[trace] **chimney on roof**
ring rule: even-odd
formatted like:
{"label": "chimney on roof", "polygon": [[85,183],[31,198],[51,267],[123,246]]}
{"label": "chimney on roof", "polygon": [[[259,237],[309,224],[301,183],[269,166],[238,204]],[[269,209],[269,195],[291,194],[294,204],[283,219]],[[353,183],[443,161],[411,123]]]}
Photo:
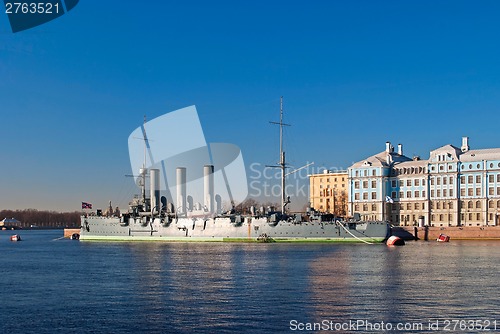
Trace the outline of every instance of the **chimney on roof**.
{"label": "chimney on roof", "polygon": [[398,155],[402,156],[403,154],[403,146],[402,144],[398,144]]}
{"label": "chimney on roof", "polygon": [[470,139],[466,136],[462,137],[462,143],[461,150],[462,152],[466,152],[470,149],[468,141]]}
{"label": "chimney on roof", "polygon": [[393,153],[394,149],[394,148],[388,140],[386,143],[386,152],[389,153]]}

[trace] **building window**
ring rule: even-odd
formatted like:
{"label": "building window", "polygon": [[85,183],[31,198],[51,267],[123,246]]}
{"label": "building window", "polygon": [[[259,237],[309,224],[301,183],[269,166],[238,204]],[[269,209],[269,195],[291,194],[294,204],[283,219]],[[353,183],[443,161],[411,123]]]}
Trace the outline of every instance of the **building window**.
{"label": "building window", "polygon": [[432,178],[434,177],[430,178],[430,185],[434,185],[434,178]]}
{"label": "building window", "polygon": [[481,219],[481,213],[477,213],[476,215],[477,221],[480,221]]}
{"label": "building window", "polygon": [[420,203],[415,203],[415,210],[419,210],[420,208]]}
{"label": "building window", "polygon": [[436,197],[441,197],[441,192],[439,188],[437,191],[436,189]]}
{"label": "building window", "polygon": [[415,191],[415,196],[416,198],[420,197],[419,191]]}
{"label": "building window", "polygon": [[448,204],[448,208],[451,209],[453,209],[453,202],[449,202]]}
{"label": "building window", "polygon": [[376,181],[372,181],[371,183],[371,187],[374,188],[376,188]]}
{"label": "building window", "polygon": [[473,202],[472,201],[468,201],[467,206],[468,209],[472,209],[473,207]]}
{"label": "building window", "polygon": [[396,180],[392,180],[391,183],[391,185],[394,189],[396,186]]}
{"label": "building window", "polygon": [[367,200],[368,198],[368,194],[369,193],[365,192],[363,194],[363,200]]}
{"label": "building window", "polygon": [[[364,170],[364,176],[368,176],[368,171],[366,170]],[[366,210],[365,209],[365,211],[366,211]]]}
{"label": "building window", "polygon": [[435,190],[431,189],[430,194],[431,197],[434,197],[434,191]]}
{"label": "building window", "polygon": [[391,194],[392,199],[396,199],[397,195],[397,194],[394,190]]}
{"label": "building window", "polygon": [[359,171],[355,171],[355,176],[358,177],[359,175]]}
{"label": "building window", "polygon": [[476,208],[479,209],[481,208],[481,202],[480,201],[476,201]]}
{"label": "building window", "polygon": [[356,204],[354,207],[355,211],[358,212],[359,212],[359,204]]}
{"label": "building window", "polygon": [[372,200],[376,200],[377,196],[376,197],[376,192],[372,192],[371,194],[371,198]]}
{"label": "building window", "polygon": [[354,187],[355,189],[359,189],[359,181],[355,181]]}
{"label": "building window", "polygon": [[476,183],[480,183],[481,181],[481,176],[480,175],[476,175]]}
{"label": "building window", "polygon": [[372,204],[372,211],[377,211],[376,204]]}
{"label": "building window", "polygon": [[445,177],[443,177],[443,185],[446,185],[447,183],[447,178]]}
{"label": "building window", "polygon": [[406,196],[407,194],[407,198],[411,198],[412,196],[411,195],[411,191],[407,191]]}
{"label": "building window", "polygon": [[473,196],[473,188],[468,188],[468,196]]}
{"label": "building window", "polygon": [[481,196],[481,188],[477,187],[479,188],[476,188],[476,196]]}
{"label": "building window", "polygon": [[499,195],[500,195],[500,187],[497,187],[497,189],[496,194]]}
{"label": "building window", "polygon": [[363,189],[367,189],[368,187],[368,181],[363,181]]}
{"label": "building window", "polygon": [[441,184],[441,179],[442,178],[438,177],[436,179],[436,184],[439,185]]}
{"label": "building window", "polygon": [[411,180],[409,179],[407,179],[406,184],[408,187],[411,186]]}
{"label": "building window", "polygon": [[426,182],[426,180],[424,179],[422,179],[422,186],[425,186]]}
{"label": "building window", "polygon": [[364,212],[368,211],[368,205],[367,204],[363,204],[363,211],[366,211]]}
{"label": "building window", "polygon": [[488,207],[490,208],[494,208],[494,202],[490,200],[488,203]]}
{"label": "building window", "polygon": [[443,197],[446,197],[447,195],[447,189],[443,189]]}
{"label": "building window", "polygon": [[494,175],[489,175],[488,180],[489,183],[493,183],[494,181]]}
{"label": "building window", "polygon": [[465,196],[465,188],[461,188],[460,191],[460,196],[463,197]]}
{"label": "building window", "polygon": [[454,180],[453,176],[450,176],[449,179],[449,184],[453,184]]}
{"label": "building window", "polygon": [[407,207],[406,205],[407,209],[407,210],[411,210],[411,203],[407,203]]}
{"label": "building window", "polygon": [[414,181],[414,185],[417,186],[419,186],[419,179],[415,179]]}
{"label": "building window", "polygon": [[460,182],[461,184],[465,184],[465,176],[461,176],[460,178]]}
{"label": "building window", "polygon": [[399,192],[399,196],[400,198],[404,198],[404,192],[400,191],[402,192]]}
{"label": "building window", "polygon": [[372,170],[372,176],[376,176],[376,170]]}
{"label": "building window", "polygon": [[425,210],[425,203],[422,203],[422,210]]}
{"label": "building window", "polygon": [[355,200],[359,200],[360,196],[359,197],[359,193],[355,193]]}
{"label": "building window", "polygon": [[[497,174],[497,182],[500,182],[500,174]],[[500,165],[500,164],[499,163],[499,165]]]}
{"label": "building window", "polygon": [[426,196],[426,192],[424,191],[422,191],[422,197],[425,198]]}
{"label": "building window", "polygon": [[436,209],[441,209],[441,203],[440,202],[436,202]]}
{"label": "building window", "polygon": [[473,177],[474,176],[470,175],[468,177],[468,183],[471,184],[473,183]]}
{"label": "building window", "polygon": [[494,188],[493,187],[489,187],[488,193],[490,194],[488,195],[494,195]]}

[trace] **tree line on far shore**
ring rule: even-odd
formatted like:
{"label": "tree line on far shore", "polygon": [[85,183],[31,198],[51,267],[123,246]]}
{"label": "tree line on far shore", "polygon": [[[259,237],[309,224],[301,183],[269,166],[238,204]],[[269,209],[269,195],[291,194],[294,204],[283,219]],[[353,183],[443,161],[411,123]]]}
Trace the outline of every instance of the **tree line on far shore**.
{"label": "tree line on far shore", "polygon": [[80,218],[81,212],[67,212],[45,211],[40,211],[36,209],[25,209],[23,210],[0,210],[0,220],[7,219],[14,218],[20,222],[19,226],[23,228],[37,227],[44,228],[80,228]]}

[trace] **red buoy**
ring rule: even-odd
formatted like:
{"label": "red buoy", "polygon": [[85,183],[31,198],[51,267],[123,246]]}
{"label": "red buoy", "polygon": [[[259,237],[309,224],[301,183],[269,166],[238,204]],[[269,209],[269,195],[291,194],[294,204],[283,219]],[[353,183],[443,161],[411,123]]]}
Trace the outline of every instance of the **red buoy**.
{"label": "red buoy", "polygon": [[395,236],[391,236],[387,241],[386,244],[389,246],[400,246],[405,245],[405,241],[399,237]]}
{"label": "red buoy", "polygon": [[444,234],[440,234],[437,239],[438,242],[449,242],[450,238],[450,237]]}

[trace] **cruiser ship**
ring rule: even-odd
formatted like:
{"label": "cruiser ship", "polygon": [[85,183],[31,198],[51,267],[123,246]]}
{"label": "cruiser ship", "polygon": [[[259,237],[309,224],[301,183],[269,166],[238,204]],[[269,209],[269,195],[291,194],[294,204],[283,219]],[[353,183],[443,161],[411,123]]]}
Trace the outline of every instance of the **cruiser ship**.
{"label": "cruiser ship", "polygon": [[[326,242],[352,242],[379,243],[385,241],[391,234],[390,224],[384,221],[360,221],[360,219],[345,220],[336,216],[309,210],[303,214],[291,214],[287,212],[287,206],[290,202],[290,197],[285,195],[287,166],[283,149],[283,125],[283,111],[281,99],[280,122],[270,122],[279,125],[280,130],[280,160],[277,166],[281,171],[281,209],[251,207],[248,215],[235,212],[234,207],[225,211],[218,205],[214,187],[214,164],[199,165],[203,172],[203,205],[190,203],[189,198],[186,193],[186,167],[176,167],[176,205],[168,201],[166,196],[161,196],[160,181],[162,173],[160,168],[146,167],[146,148],[149,142],[145,130],[146,121],[142,129],[142,139],[145,147],[144,162],[137,176],[137,182],[141,189],[141,195],[136,197],[130,202],[127,212],[121,212],[117,207],[114,211],[110,203],[105,213],[99,210],[81,215],[81,223],[80,240],[138,241],[205,242]],[[149,189],[145,186],[149,178]]]}

